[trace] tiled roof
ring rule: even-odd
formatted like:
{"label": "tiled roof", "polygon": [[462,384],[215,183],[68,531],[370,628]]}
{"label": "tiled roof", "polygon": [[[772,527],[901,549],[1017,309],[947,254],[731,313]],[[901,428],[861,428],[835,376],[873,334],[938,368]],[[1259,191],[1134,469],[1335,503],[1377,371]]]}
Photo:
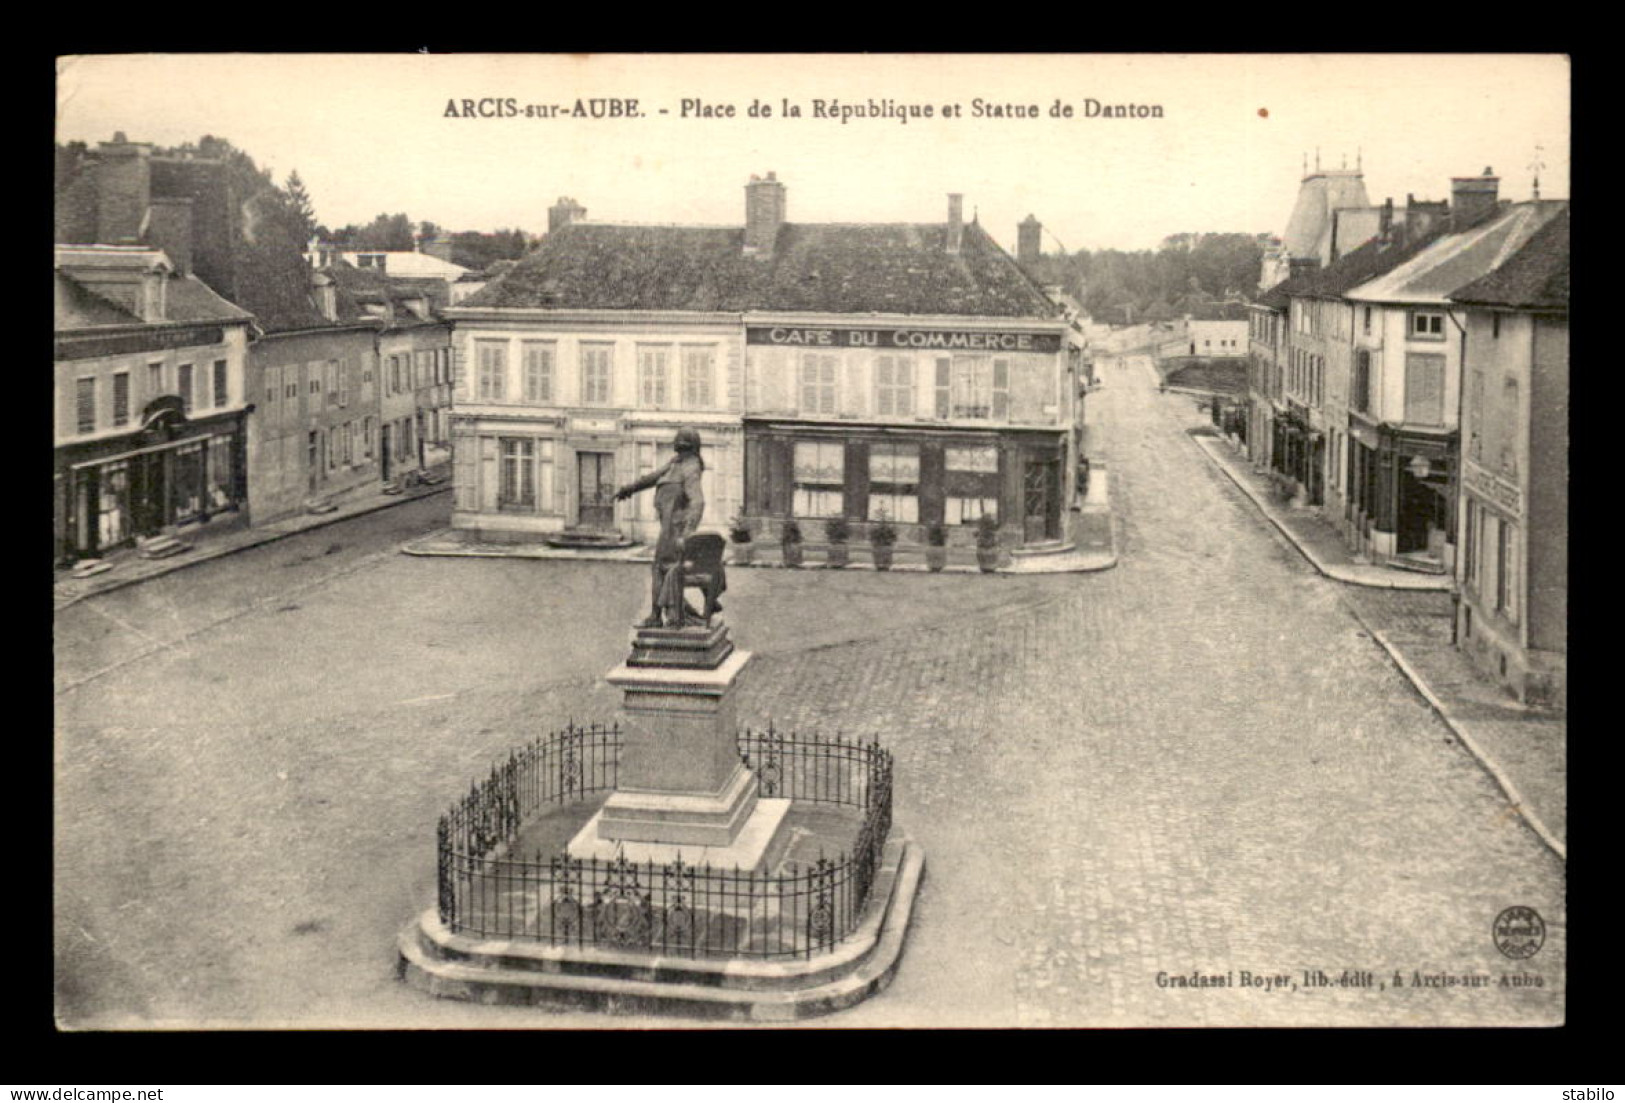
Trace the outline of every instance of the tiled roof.
{"label": "tiled roof", "polygon": [[936,314],[1051,318],[1059,310],[976,223],[965,225],[959,254],[945,252],[946,224],[785,224],[780,228],[771,259],[745,256],[743,228],[678,226],[635,226],[574,222],[552,234],[508,272],[466,300],[461,306],[646,310]]}
{"label": "tiled roof", "polygon": [[422,299],[432,312],[447,304],[449,296],[445,280],[438,278],[395,278],[371,268],[363,269],[340,260],[321,270],[334,279],[339,288],[357,304],[382,304],[388,307],[392,321],[397,324],[415,324],[425,321],[405,306],[407,300]]}
{"label": "tiled roof", "polygon": [[1397,267],[1349,290],[1349,297],[1362,301],[1398,303],[1442,303],[1457,290],[1499,268],[1541,227],[1566,208],[1566,200],[1535,200],[1511,205],[1503,213],[1463,232],[1445,234]]}
{"label": "tiled roof", "polygon": [[1525,242],[1523,246],[1495,271],[1468,284],[1449,296],[1450,300],[1471,304],[1547,310],[1568,308],[1569,299],[1570,262],[1569,245],[1569,211],[1565,208]]}

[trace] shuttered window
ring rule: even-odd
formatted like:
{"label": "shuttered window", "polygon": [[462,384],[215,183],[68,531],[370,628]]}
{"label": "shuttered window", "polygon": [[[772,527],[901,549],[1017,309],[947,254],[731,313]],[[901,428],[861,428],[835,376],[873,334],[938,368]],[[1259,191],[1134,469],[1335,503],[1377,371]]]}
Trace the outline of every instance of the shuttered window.
{"label": "shuttered window", "polygon": [[524,379],[524,395],[526,403],[539,404],[551,404],[553,400],[553,388],[555,345],[551,342],[524,342],[522,346],[522,367]]}
{"label": "shuttered window", "polygon": [[96,381],[94,377],[87,377],[76,380],[76,420],[77,432],[82,434],[94,432],[96,425],[95,409],[96,393]]}
{"label": "shuttered window", "polygon": [[670,348],[665,346],[639,346],[638,353],[639,395],[642,408],[654,410],[665,409],[669,404],[669,382]]}
{"label": "shuttered window", "polygon": [[837,412],[836,399],[838,360],[833,354],[804,353],[800,360],[800,376],[801,412],[805,414],[833,415]]}
{"label": "shuttered window", "polygon": [[1445,356],[1437,354],[1406,354],[1405,422],[1422,425],[1443,425],[1444,399],[1444,376]]}
{"label": "shuttered window", "polygon": [[683,408],[690,410],[703,410],[712,408],[715,403],[714,377],[715,373],[715,355],[712,347],[685,347],[682,351],[682,366]]}
{"label": "shuttered window", "polygon": [[912,357],[901,355],[879,355],[875,362],[876,416],[912,417],[914,411],[914,362]]}
{"label": "shuttered window", "polygon": [[113,406],[112,417],[114,426],[122,426],[128,423],[129,417],[130,387],[130,377],[128,372],[118,372],[113,375]]}
{"label": "shuttered window", "polygon": [[601,344],[595,345],[582,344],[581,349],[581,401],[583,405],[608,406],[612,399],[612,362],[613,346]]}

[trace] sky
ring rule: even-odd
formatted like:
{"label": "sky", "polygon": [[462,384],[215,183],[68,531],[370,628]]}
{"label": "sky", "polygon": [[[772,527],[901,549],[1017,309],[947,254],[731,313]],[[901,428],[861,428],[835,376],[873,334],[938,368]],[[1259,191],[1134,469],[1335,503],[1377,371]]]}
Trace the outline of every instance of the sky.
{"label": "sky", "polygon": [[[1569,61],[1560,55],[419,55],[130,55],[69,57],[57,61],[57,138],[95,144],[122,130],[130,140],[171,146],[209,134],[229,139],[282,181],[296,169],[330,228],[397,211],[451,230],[546,229],[547,210],[561,195],[577,199],[592,220],[743,225],[745,182],[771,170],[786,187],[789,222],[941,222],[947,217],[947,193],[963,194],[965,211],[1012,251],[1018,222],[1032,213],[1045,227],[1044,249],[1153,248],[1169,233],[1284,231],[1305,168],[1362,168],[1370,200],[1449,197],[1450,178],[1496,170],[1503,198],[1528,199],[1538,154],[1542,197],[1569,196]],[[1089,116],[1090,102],[1160,108],[1160,117]],[[571,117],[577,100],[620,101],[621,117]],[[841,105],[867,109],[872,100],[880,116],[839,118]],[[933,117],[898,119],[892,109],[927,106]],[[753,102],[772,107],[771,117],[749,114]]]}

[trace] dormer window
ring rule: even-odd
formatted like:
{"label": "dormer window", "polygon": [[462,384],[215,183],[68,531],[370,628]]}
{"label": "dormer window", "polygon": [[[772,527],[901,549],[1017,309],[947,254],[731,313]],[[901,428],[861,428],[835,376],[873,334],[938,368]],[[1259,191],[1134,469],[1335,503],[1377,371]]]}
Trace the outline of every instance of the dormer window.
{"label": "dormer window", "polygon": [[316,290],[316,296],[318,308],[323,317],[329,321],[337,321],[337,313],[336,288],[330,280],[323,280],[318,282]]}
{"label": "dormer window", "polygon": [[1441,312],[1421,311],[1412,311],[1409,316],[1408,336],[1415,340],[1444,340],[1444,316]]}

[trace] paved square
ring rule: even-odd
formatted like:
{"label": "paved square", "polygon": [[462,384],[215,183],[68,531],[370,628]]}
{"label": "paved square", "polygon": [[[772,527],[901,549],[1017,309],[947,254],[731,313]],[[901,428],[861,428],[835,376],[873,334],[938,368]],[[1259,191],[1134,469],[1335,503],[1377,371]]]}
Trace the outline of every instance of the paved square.
{"label": "paved square", "polygon": [[[736,642],[757,654],[739,706],[743,721],[880,738],[897,753],[897,817],[925,847],[930,865],[897,981],[877,999],[809,1026],[996,1026],[1549,1024],[1563,1021],[1565,927],[1564,870],[1343,606],[1337,585],[1309,571],[1185,437],[1191,400],[1157,393],[1142,370],[1119,367],[1096,395],[1120,522],[1120,567],[1099,574],[1000,578],[740,569],[731,574],[727,616]],[[430,499],[76,604],[58,616],[57,960],[59,1015],[68,1026],[629,1026],[640,1022],[433,1001],[394,981],[394,932],[434,896],[434,819],[497,755],[553,723],[612,718],[618,698],[601,676],[621,659],[646,586],[637,565],[403,557],[392,547],[435,524]],[[1534,907],[1549,928],[1542,952],[1521,963],[1500,956],[1489,933],[1496,915],[1513,904]],[[1305,986],[1314,971],[1369,975],[1386,987]],[[1201,976],[1229,978],[1228,987],[1176,986]]]}

